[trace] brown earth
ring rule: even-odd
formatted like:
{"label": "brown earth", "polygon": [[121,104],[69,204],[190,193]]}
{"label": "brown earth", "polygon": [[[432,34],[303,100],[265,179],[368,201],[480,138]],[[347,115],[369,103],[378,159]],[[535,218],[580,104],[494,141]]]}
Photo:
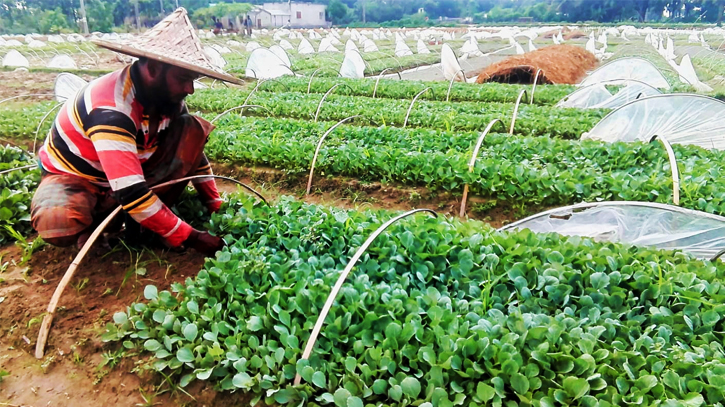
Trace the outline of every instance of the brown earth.
{"label": "brown earth", "polygon": [[[48,96],[34,96],[25,100],[49,100],[53,98],[55,80],[58,74],[56,73],[27,72],[22,71],[0,71],[0,100],[22,95],[37,94],[45,94]],[[79,75],[86,80],[91,80],[95,77],[88,75]]]}

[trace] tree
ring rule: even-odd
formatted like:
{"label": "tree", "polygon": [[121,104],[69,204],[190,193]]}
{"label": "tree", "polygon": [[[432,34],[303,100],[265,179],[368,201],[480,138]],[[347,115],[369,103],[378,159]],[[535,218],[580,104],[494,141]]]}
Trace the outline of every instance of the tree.
{"label": "tree", "polygon": [[221,18],[227,16],[234,17],[245,14],[252,10],[253,6],[248,3],[218,3],[213,6],[198,9],[193,13],[193,17],[197,25],[201,27],[208,27],[212,22],[213,18]]}
{"label": "tree", "polygon": [[69,27],[68,20],[60,8],[56,8],[55,10],[47,10],[41,13],[38,19],[37,27],[39,32],[43,34],[56,34]]}
{"label": "tree", "polygon": [[114,26],[114,13],[116,6],[116,2],[103,2],[99,0],[86,0],[86,11],[88,20],[89,30],[92,32],[96,31],[103,32],[111,32]]}
{"label": "tree", "polygon": [[350,11],[347,5],[346,5],[339,0],[331,0],[327,8],[327,15],[330,21],[334,24],[339,24],[347,22],[348,13]]}

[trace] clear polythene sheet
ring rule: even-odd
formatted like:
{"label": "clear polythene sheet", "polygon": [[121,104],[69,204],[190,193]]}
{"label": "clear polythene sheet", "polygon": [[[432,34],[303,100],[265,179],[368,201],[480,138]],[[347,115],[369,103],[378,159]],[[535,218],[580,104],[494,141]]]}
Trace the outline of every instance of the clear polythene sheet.
{"label": "clear polythene sheet", "polygon": [[54,87],[55,97],[58,102],[64,102],[68,99],[74,98],[77,92],[87,84],[88,82],[74,74],[68,73],[61,73],[56,78]]}
{"label": "clear polythene sheet", "polygon": [[710,149],[725,149],[725,103],[713,98],[691,94],[667,94],[638,99],[621,107],[607,115],[589,132],[583,134],[582,139],[592,139],[610,142],[621,141],[640,141],[649,142],[654,135],[666,138],[671,144],[690,144]]}
{"label": "clear polythene sheet", "polygon": [[534,232],[541,233],[555,232],[562,235],[590,237],[599,242],[616,242],[660,249],[681,250],[698,258],[709,259],[725,246],[725,217],[663,204],[636,202],[603,202],[597,203],[575,205],[547,211],[508,225],[500,230],[514,230],[529,229]]}
{"label": "clear polythene sheet", "polygon": [[586,86],[601,82],[610,82],[618,80],[637,80],[659,89],[670,89],[670,85],[660,71],[650,62],[641,58],[620,58],[609,63],[597,69],[587,76],[578,86]]}
{"label": "clear polythene sheet", "polygon": [[622,106],[636,99],[661,94],[658,90],[642,82],[629,80],[625,82],[625,86],[613,95],[605,87],[611,83],[605,82],[599,83],[578,89],[560,101],[557,105],[558,107],[579,108],[589,109],[602,108],[614,109]]}

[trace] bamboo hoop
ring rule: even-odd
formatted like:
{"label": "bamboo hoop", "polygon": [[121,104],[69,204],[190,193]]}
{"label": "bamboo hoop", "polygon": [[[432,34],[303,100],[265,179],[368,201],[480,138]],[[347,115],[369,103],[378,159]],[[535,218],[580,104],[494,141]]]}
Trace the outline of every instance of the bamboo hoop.
{"label": "bamboo hoop", "polygon": [[12,100],[27,97],[31,97],[44,96],[55,97],[55,95],[53,94],[27,94],[25,95],[19,95],[0,100],[0,104]]}
{"label": "bamboo hoop", "polygon": [[[321,68],[317,68],[311,75],[308,83],[307,94],[310,94],[311,92],[311,84],[314,77],[316,73],[322,70],[327,69],[333,70],[331,68],[327,67],[319,67]],[[338,75],[339,77],[339,72],[336,71]]]}
{"label": "bamboo hoop", "polygon": [[[476,159],[480,149],[483,141],[485,137],[496,123],[500,123],[505,132],[505,126],[503,122],[499,119],[494,119],[487,125],[486,129],[482,132],[477,141],[470,161],[469,162],[469,173],[472,173],[475,166]],[[464,186],[464,190],[462,198],[459,216],[463,217],[465,216],[468,193],[469,193],[469,185],[466,183]]]}
{"label": "bamboo hoop", "polygon": [[354,90],[347,85],[342,83],[337,83],[332,86],[323,96],[319,103],[314,117],[314,121],[316,122],[318,121],[318,117],[322,107],[322,105],[325,100],[331,93],[331,92],[339,86],[344,86],[351,90],[350,91],[354,93]]}
{"label": "bamboo hoop", "polygon": [[723,249],[719,251],[709,260],[712,262],[714,262],[718,259],[724,254],[725,254],[725,249]]}
{"label": "bamboo hoop", "polygon": [[51,113],[63,105],[65,103],[58,103],[53,107],[43,116],[36,129],[35,135],[34,137],[32,154],[34,155],[36,150],[37,141],[40,129],[47,118]]}
{"label": "bamboo hoop", "polygon": [[451,79],[449,83],[448,89],[447,91],[446,102],[449,102],[450,93],[452,88],[452,86],[457,77],[459,72],[462,74],[463,80],[465,83],[465,73],[463,69],[459,69]]}
{"label": "bamboo hoop", "polygon": [[406,115],[404,122],[402,127],[405,128],[407,124],[408,120],[414,104],[419,97],[425,92],[429,90],[432,92],[434,91],[429,87],[427,87],[414,96],[408,109]]}
{"label": "bamboo hoop", "polygon": [[[122,207],[118,206],[93,232],[74,259],[61,280],[54,293],[47,308],[47,311],[43,319],[36,344],[35,355],[36,359],[42,359],[44,355],[44,351],[49,335],[55,312],[63,292],[73,277],[77,269],[92,246],[103,231],[116,215],[121,211]],[[212,178],[228,180],[238,184],[252,192],[266,204],[269,205],[266,200],[261,194],[245,184],[231,178],[213,175],[197,175],[170,181],[151,187],[152,190],[162,187],[201,178]]]}
{"label": "bamboo hoop", "polygon": [[2,171],[0,171],[0,175],[3,175],[12,172],[17,171],[34,168],[37,167],[37,164],[29,164],[31,165],[20,166],[22,167],[17,167],[9,169]]}
{"label": "bamboo hoop", "polygon": [[[394,68],[385,68],[378,76],[376,80],[374,90],[372,96],[373,100],[375,98],[379,83],[380,80],[385,72]],[[400,81],[401,79],[402,81],[402,77],[400,73],[401,72],[395,72],[398,76]]]}
{"label": "bamboo hoop", "polygon": [[267,80],[263,79],[259,79],[256,85],[251,92],[250,92],[241,106],[239,116],[243,116],[244,107],[252,96],[265,81]]}
{"label": "bamboo hoop", "polygon": [[319,152],[323,142],[327,136],[339,126],[349,120],[356,118],[361,117],[360,115],[356,115],[344,119],[340,121],[328,129],[323,135],[320,139],[317,145],[311,164],[311,166],[307,184],[306,195],[310,194],[313,177],[315,165]]}
{"label": "bamboo hoop", "polygon": [[680,176],[675,154],[668,140],[664,136],[654,135],[650,140],[650,144],[656,140],[660,141],[664,146],[666,150],[668,156],[673,182],[673,203],[678,207],[680,203]]}
{"label": "bamboo hoop", "polygon": [[[327,316],[341,288],[347,277],[363,254],[376,238],[391,225],[401,219],[419,212],[429,212],[434,218],[438,216],[436,212],[430,209],[415,209],[399,215],[387,221],[374,231],[352,257],[340,275],[325,303],[321,311],[306,345],[300,360],[308,360],[313,348]],[[294,381],[294,385],[299,385],[301,381],[301,376],[297,374]]]}
{"label": "bamboo hoop", "polygon": [[228,109],[220,114],[210,121],[212,123],[219,119],[223,116],[235,110],[239,109],[255,107],[256,108],[262,108],[266,110],[271,115],[271,111],[264,106],[260,105],[241,105],[239,106]]}
{"label": "bamboo hoop", "polygon": [[514,109],[511,123],[509,131],[509,135],[513,135],[514,127],[518,112],[521,100],[524,95],[528,95],[526,89],[522,89],[519,93]]}
{"label": "bamboo hoop", "polygon": [[533,104],[534,98],[534,96],[538,80],[539,75],[540,73],[544,73],[542,69],[538,68],[536,72],[533,85],[532,88],[532,93],[530,97],[530,104]]}

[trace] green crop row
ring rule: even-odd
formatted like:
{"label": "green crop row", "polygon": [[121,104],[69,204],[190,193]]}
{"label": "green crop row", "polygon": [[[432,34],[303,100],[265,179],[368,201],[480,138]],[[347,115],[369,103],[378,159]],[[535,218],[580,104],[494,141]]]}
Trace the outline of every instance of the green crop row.
{"label": "green crop row", "polygon": [[[486,137],[473,171],[468,172],[468,164],[478,135],[474,133],[450,133],[430,130],[341,126],[328,136],[323,145],[316,166],[317,173],[356,177],[365,181],[399,182],[407,185],[424,186],[433,190],[460,191],[467,182],[472,193],[497,200],[535,205],[564,205],[583,201],[606,200],[633,200],[671,203],[672,181],[667,154],[660,144],[626,143],[607,143],[592,141],[573,141],[540,137],[513,137],[503,134],[491,134]],[[213,160],[247,166],[270,166],[300,177],[307,173],[319,138],[331,124],[292,120],[227,117],[222,119],[206,147],[206,153]],[[725,174],[718,163],[725,161],[725,152],[704,150],[697,147],[674,145],[682,179],[681,206],[725,215]]]}
{"label": "green crop row", "polygon": [[[453,131],[482,131],[492,119],[501,119],[508,130],[515,104],[507,103],[443,102],[418,99],[411,112],[406,126]],[[578,139],[582,133],[590,130],[605,114],[604,110],[591,110],[563,109],[545,106],[524,105],[520,107],[514,131],[517,135],[544,136]],[[322,121],[337,121],[356,115],[360,116],[358,122],[369,124],[403,126],[411,101],[401,100],[329,95],[321,106],[318,119]],[[245,109],[245,114],[252,115],[306,119],[314,119],[320,102],[323,96],[319,94],[258,92],[252,95],[247,103],[266,107]],[[226,89],[209,89],[200,91],[189,97],[187,102],[190,109],[211,112],[219,112],[242,105],[250,93]]]}
{"label": "green crop row", "polygon": [[42,143],[50,128],[57,113],[58,109],[48,115],[40,130],[38,131],[38,126],[43,118],[52,109],[57,105],[57,102],[49,101],[39,102],[27,101],[21,102],[8,102],[0,105],[0,138],[5,139],[28,139],[32,140],[37,130],[38,134],[38,144]]}
{"label": "green crop row", "polygon": [[[394,225],[374,241],[341,289],[308,361],[300,356],[332,286],[359,246],[391,214],[383,212],[340,211],[287,200],[268,208],[240,198],[212,217],[209,225],[230,244],[195,277],[173,285],[171,293],[148,285],[144,291],[145,299],[114,315],[102,339],[122,342],[124,347],[150,353],[152,367],[183,387],[195,380],[209,381],[222,390],[241,390],[253,394],[252,405],[262,400],[267,404],[349,407],[405,405],[437,407],[498,405],[585,406],[657,405],[676,406],[717,405],[725,400],[725,352],[722,347],[725,313],[723,286],[724,265],[693,260],[684,254],[528,232],[497,233],[477,223],[420,216]],[[297,373],[303,378],[300,386],[291,385]]]}
{"label": "green crop row", "polygon": [[[367,63],[365,69],[365,74],[369,75],[378,74],[388,67],[394,72],[412,68],[424,65],[428,65],[440,62],[440,54],[433,53],[420,55],[416,54],[408,56],[396,57],[391,50],[390,54],[385,52],[365,53],[362,54],[363,58]],[[338,72],[344,56],[344,52],[337,54],[317,54],[312,58],[300,59],[292,61],[292,69],[299,74],[309,75],[320,68],[320,71],[314,76],[329,76],[332,71]]]}
{"label": "green crop row", "polygon": [[15,240],[18,235],[26,236],[31,232],[30,215],[30,206],[32,195],[40,180],[40,172],[37,168],[7,172],[6,171],[14,168],[26,166],[34,163],[33,159],[17,147],[5,146],[0,146],[0,182],[0,245]]}
{"label": "green crop row", "polygon": [[[340,84],[334,91],[337,95],[372,97],[374,92],[377,98],[404,99],[410,100],[418,93],[428,87],[432,88],[432,93],[424,95],[427,100],[445,101],[448,94],[449,82],[400,81],[393,79],[380,79],[376,90],[376,78],[370,78],[366,80],[339,78],[313,78],[310,85],[310,78],[282,77],[259,86],[261,90],[272,92],[298,92],[307,93],[308,85],[311,93],[326,93],[333,85]],[[532,89],[531,85],[517,85],[493,83],[479,84],[472,84],[456,82],[451,86],[449,101],[515,103],[521,90],[527,90],[527,94],[522,100],[522,104],[528,104]],[[534,103],[538,105],[554,105],[575,90],[574,86],[566,85],[537,85],[535,92]]]}

